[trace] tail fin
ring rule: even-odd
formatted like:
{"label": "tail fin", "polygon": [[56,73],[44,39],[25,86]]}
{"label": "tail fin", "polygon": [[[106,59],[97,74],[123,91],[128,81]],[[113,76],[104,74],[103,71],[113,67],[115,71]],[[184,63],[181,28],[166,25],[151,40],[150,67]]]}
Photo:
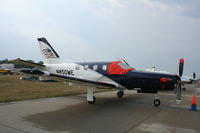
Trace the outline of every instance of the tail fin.
{"label": "tail fin", "polygon": [[49,43],[45,38],[38,38],[38,40],[41,52],[44,59],[44,63],[47,64],[55,64],[60,62],[59,56]]}

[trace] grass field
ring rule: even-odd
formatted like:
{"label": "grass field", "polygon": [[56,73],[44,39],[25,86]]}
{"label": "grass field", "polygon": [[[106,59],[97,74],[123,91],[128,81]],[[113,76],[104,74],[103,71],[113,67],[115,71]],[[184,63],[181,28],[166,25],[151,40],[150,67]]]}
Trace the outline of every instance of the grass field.
{"label": "grass field", "polygon": [[[69,86],[68,83],[60,82],[43,82],[20,80],[21,75],[14,76],[12,75],[2,75],[4,76],[0,76],[0,102],[5,102],[21,100],[34,99],[51,97],[64,96],[78,94],[82,94],[87,92],[87,90],[85,87],[81,87],[79,88],[75,86]],[[107,90],[105,89],[96,89],[96,92],[105,91]]]}

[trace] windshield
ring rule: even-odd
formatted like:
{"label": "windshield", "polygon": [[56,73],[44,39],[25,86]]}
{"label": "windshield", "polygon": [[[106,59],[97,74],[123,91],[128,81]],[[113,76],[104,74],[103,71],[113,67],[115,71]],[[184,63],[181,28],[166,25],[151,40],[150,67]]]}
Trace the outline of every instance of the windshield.
{"label": "windshield", "polygon": [[128,65],[122,62],[117,64],[122,67],[124,69],[128,69],[132,68]]}

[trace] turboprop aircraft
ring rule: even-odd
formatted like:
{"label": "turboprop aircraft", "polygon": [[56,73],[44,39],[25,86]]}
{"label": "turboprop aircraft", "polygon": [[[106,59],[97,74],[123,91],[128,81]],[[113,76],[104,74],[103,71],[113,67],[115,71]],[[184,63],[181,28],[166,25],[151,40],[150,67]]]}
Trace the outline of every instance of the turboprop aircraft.
{"label": "turboprop aircraft", "polygon": [[117,96],[121,98],[123,97],[125,89],[131,90],[135,90],[139,93],[150,93],[155,94],[153,102],[154,106],[159,106],[161,102],[160,101],[158,95],[158,91],[169,91],[176,90],[176,100],[179,101],[181,100],[181,93],[182,89],[181,84],[181,78],[183,71],[184,59],[180,59],[179,70],[179,75],[173,74],[162,73],[154,72],[140,71],[136,70],[129,65],[125,60],[108,62],[81,62],[65,63],[61,61],[60,57],[57,53],[45,38],[38,38],[39,46],[40,46],[40,50],[44,59],[44,64],[42,65],[25,61],[20,59],[15,60],[19,62],[36,67],[33,69],[29,69],[21,70],[21,72],[28,74],[34,74],[36,75],[53,77],[65,79],[73,83],[77,84],[81,84],[87,87],[87,100],[89,104],[95,104],[96,99],[93,93],[96,87],[101,88],[114,88],[118,89]]}

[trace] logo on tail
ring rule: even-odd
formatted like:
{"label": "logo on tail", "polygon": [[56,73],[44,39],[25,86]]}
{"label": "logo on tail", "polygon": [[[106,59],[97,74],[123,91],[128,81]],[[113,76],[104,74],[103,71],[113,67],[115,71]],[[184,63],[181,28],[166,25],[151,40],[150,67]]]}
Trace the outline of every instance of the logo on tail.
{"label": "logo on tail", "polygon": [[57,58],[54,54],[51,49],[45,48],[47,49],[43,49],[42,52],[42,54],[45,54],[43,55],[47,58],[45,59],[52,58]]}
{"label": "logo on tail", "polygon": [[53,64],[58,63],[60,62],[59,55],[57,53],[45,38],[38,38],[38,40],[41,52],[44,59],[44,63],[49,64]]}

